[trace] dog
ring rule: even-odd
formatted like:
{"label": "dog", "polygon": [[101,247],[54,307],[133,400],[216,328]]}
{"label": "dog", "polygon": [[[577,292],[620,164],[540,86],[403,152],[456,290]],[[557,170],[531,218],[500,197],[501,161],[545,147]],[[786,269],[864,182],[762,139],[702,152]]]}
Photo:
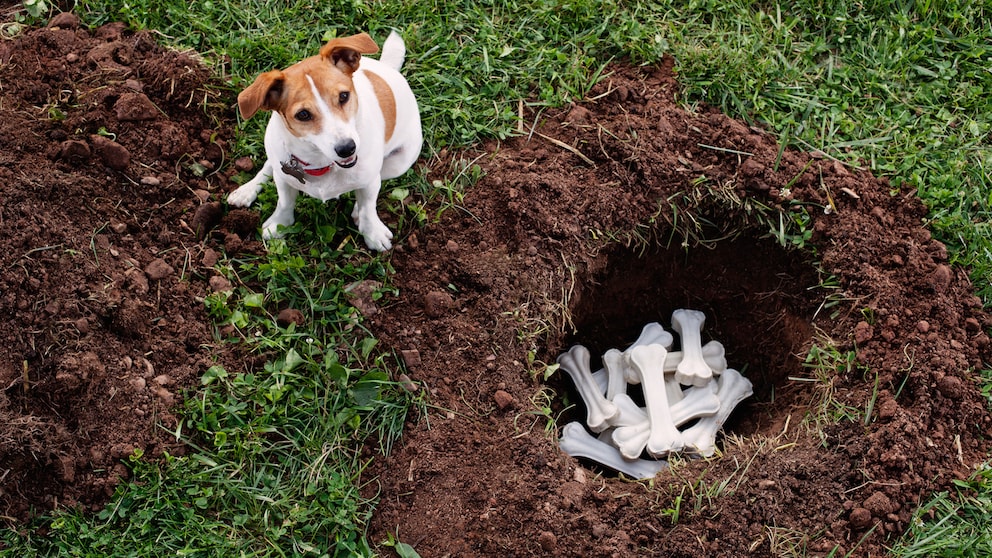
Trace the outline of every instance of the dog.
{"label": "dog", "polygon": [[285,69],[265,72],[238,95],[238,107],[243,118],[248,119],[261,110],[272,111],[263,140],[267,161],[255,177],[229,194],[227,200],[231,206],[246,207],[252,204],[266,181],[272,177],[278,193],[276,208],[262,226],[262,239],[280,238],[280,228],[294,224],[296,199],[300,191],[325,202],[353,190],[356,199],[352,217],[369,248],[378,251],[390,250],[393,234],[377,215],[376,204],[382,181],[400,176],[408,170],[419,156],[423,140],[418,103],[407,81],[400,72],[406,53],[404,41],[393,31],[385,42],[379,60],[361,56],[379,51],[373,39],[366,33],[331,40],[321,48],[318,55],[307,58]]}

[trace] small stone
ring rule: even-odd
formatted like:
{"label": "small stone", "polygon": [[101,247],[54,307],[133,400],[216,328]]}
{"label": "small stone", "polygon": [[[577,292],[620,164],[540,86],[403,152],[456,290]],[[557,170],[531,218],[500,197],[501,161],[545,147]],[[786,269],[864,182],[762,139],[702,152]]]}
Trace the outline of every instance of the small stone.
{"label": "small stone", "polygon": [[539,534],[538,538],[538,542],[541,548],[546,552],[551,552],[555,551],[557,544],[557,538],[552,532],[548,531],[544,531]]}
{"label": "small stone", "polygon": [[446,244],[446,250],[451,253],[457,253],[459,250],[459,245],[456,241],[452,240],[448,240]]}
{"label": "small stone", "polygon": [[160,386],[165,386],[171,384],[173,380],[169,375],[165,374],[161,374],[154,377],[152,381]]}
{"label": "small stone", "polygon": [[975,317],[970,317],[965,320],[965,329],[970,332],[976,332],[981,330],[981,324]]}
{"label": "small stone", "polygon": [[211,268],[215,266],[219,260],[219,256],[218,252],[210,248],[206,248],[203,252],[201,259],[201,266]]}
{"label": "small stone", "polygon": [[114,170],[122,171],[128,168],[130,161],[130,153],[125,147],[106,137],[98,135],[90,135],[90,142],[94,151],[98,154],[105,165]]}
{"label": "small stone", "polygon": [[119,121],[126,122],[154,120],[159,116],[159,110],[145,94],[136,92],[125,92],[118,99],[114,106],[115,113]]}
{"label": "small stone", "polygon": [[899,409],[899,403],[894,399],[889,398],[882,402],[879,407],[879,418],[883,420],[887,420],[895,417]]}
{"label": "small stone", "polygon": [[241,157],[235,160],[234,165],[235,169],[240,172],[245,172],[253,170],[254,166],[253,160],[249,157]]}
{"label": "small stone", "polygon": [[211,230],[217,226],[223,218],[223,210],[221,202],[211,202],[200,205],[196,210],[190,222],[190,226],[197,236],[198,240],[203,240]]}
{"label": "small stone", "polygon": [[78,61],[80,56],[76,53],[71,52],[71,53],[66,54],[65,59],[67,63],[74,63]]}
{"label": "small stone", "polygon": [[946,397],[953,400],[961,399],[965,395],[966,389],[961,379],[955,376],[944,376],[937,381],[937,387],[940,393]]}
{"label": "small stone", "polygon": [[407,391],[411,393],[415,393],[419,390],[419,386],[414,382],[412,380],[408,375],[404,373],[399,375],[398,381],[403,388]]}
{"label": "small stone", "polygon": [[425,296],[424,301],[425,311],[428,316],[436,318],[443,316],[454,306],[454,301],[450,294],[443,291],[432,291]]}
{"label": "small stone", "polygon": [[763,479],[758,482],[758,488],[762,490],[767,490],[776,486],[777,485],[776,481],[769,479]]}
{"label": "small stone", "polygon": [[884,493],[878,490],[868,497],[861,505],[875,517],[884,517],[886,514],[891,513],[898,508],[893,508],[893,503],[889,497]]}
{"label": "small stone", "polygon": [[174,269],[166,263],[164,259],[158,258],[149,263],[144,270],[149,279],[156,280],[161,280],[173,274],[174,273]]}
{"label": "small stone", "polygon": [[77,29],[80,25],[80,18],[72,12],[60,12],[52,17],[48,22],[48,27],[54,27],[62,29]]}
{"label": "small stone", "polygon": [[175,401],[175,397],[173,393],[163,387],[160,387],[154,390],[155,395],[161,400],[164,405],[168,406],[172,406]]}
{"label": "small stone", "polygon": [[209,279],[208,284],[213,292],[228,292],[234,289],[230,281],[226,278],[216,274]]}
{"label": "small stone", "polygon": [[573,480],[581,484],[585,484],[587,481],[587,476],[585,470],[581,467],[577,467],[574,471],[573,476]]}
{"label": "small stone", "polygon": [[122,234],[126,233],[128,229],[126,223],[120,222],[116,222],[111,224],[111,228],[114,232],[118,234]]}
{"label": "small stone", "polygon": [[146,380],[142,377],[138,376],[130,380],[130,384],[132,388],[135,392],[139,392],[144,390],[146,386]]}
{"label": "small stone", "polygon": [[946,290],[950,285],[953,278],[953,274],[949,266],[940,263],[931,274],[930,279],[931,284],[935,291],[942,292]]}
{"label": "small stone", "polygon": [[155,187],[156,186],[160,186],[162,182],[160,178],[152,175],[148,175],[140,178],[140,183],[143,185]]}
{"label": "small stone", "polygon": [[405,350],[401,350],[401,355],[407,368],[411,370],[417,369],[421,363],[421,357],[418,349],[407,349]]}
{"label": "small stone", "polygon": [[280,312],[277,317],[277,323],[282,327],[289,327],[290,324],[295,324],[298,326],[304,325],[305,321],[305,317],[300,310],[292,308],[288,308],[281,311]]}
{"label": "small stone", "polygon": [[60,159],[72,162],[80,162],[88,160],[93,155],[89,145],[85,142],[80,140],[67,140],[60,145],[59,154]]}
{"label": "small stone", "polygon": [[513,396],[504,390],[497,390],[494,394],[494,399],[498,407],[502,410],[512,406],[514,404],[514,400]]}
{"label": "small stone", "polygon": [[861,321],[854,327],[854,338],[856,343],[860,345],[873,338],[873,330],[870,324],[865,321]]}
{"label": "small stone", "polygon": [[917,324],[917,329],[919,332],[924,334],[929,332],[930,328],[929,322],[925,320],[920,320]]}
{"label": "small stone", "polygon": [[868,509],[861,507],[857,507],[852,510],[849,519],[849,524],[852,530],[862,530],[867,528],[871,525],[872,519],[871,513]]}
{"label": "small stone", "polygon": [[84,334],[88,333],[90,330],[90,324],[87,318],[83,317],[78,319],[73,323],[79,333]]}

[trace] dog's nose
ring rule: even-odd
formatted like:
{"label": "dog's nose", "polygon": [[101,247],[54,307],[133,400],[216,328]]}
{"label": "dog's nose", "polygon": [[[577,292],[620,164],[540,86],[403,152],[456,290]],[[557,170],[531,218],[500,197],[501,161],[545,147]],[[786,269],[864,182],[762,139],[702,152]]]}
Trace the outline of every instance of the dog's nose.
{"label": "dog's nose", "polygon": [[344,158],[350,157],[355,153],[356,149],[356,143],[351,139],[342,142],[335,146],[335,151],[338,156]]}

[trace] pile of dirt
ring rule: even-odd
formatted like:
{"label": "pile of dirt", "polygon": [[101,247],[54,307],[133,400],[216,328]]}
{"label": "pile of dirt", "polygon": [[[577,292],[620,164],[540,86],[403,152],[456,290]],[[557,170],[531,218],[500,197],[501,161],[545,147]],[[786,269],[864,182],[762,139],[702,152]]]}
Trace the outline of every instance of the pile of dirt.
{"label": "pile of dirt", "polygon": [[234,118],[209,71],[194,55],[160,47],[152,33],[133,33],[120,23],[86,31],[72,14],[61,14],[48,26],[0,43],[0,126],[8,132],[0,135],[0,311],[0,439],[0,515],[20,519],[36,511],[78,504],[100,509],[128,471],[125,459],[139,451],[153,460],[166,451],[182,455],[184,448],[169,431],[177,427],[173,411],[208,366],[227,360],[226,349],[213,344],[213,327],[201,303],[220,252],[201,243],[193,231],[197,207],[227,185],[226,177],[216,174],[223,167]]}
{"label": "pile of dirt", "polygon": [[[923,498],[968,473],[983,456],[991,420],[970,372],[989,360],[988,320],[963,271],[948,266],[946,250],[920,224],[926,211],[912,193],[819,155],[780,150],[771,136],[708,109],[690,113],[676,103],[672,62],[654,68],[615,67],[584,104],[542,114],[537,129],[478,153],[451,153],[429,162],[431,178],[445,178],[455,163],[476,158],[486,176],[438,221],[418,231],[399,231],[390,261],[399,295],[364,310],[370,330],[407,361],[407,372],[430,397],[429,415],[412,422],[391,456],[372,460],[368,490],[380,499],[370,528],[373,542],[393,533],[426,556],[775,555],[805,534],[811,555],[833,549],[876,556],[904,529]],[[235,360],[230,347],[217,343],[200,299],[225,284],[211,269],[220,252],[258,251],[256,213],[223,211],[215,201],[234,187],[225,157],[235,118],[230,102],[194,55],[161,48],[150,33],[133,33],[116,24],[86,31],[69,15],[0,44],[0,124],[15,133],[0,136],[0,313],[8,317],[0,326],[0,514],[15,519],[57,506],[101,507],[127,472],[126,458],[138,451],[150,459],[185,450],[169,432],[176,426],[173,412],[207,366],[219,361],[232,370],[257,369],[259,362]],[[719,459],[676,464],[649,483],[632,483],[558,453],[548,415],[562,423],[582,418],[569,382],[555,374],[545,383],[539,373],[573,342],[599,352],[631,342],[646,321],[663,322],[680,306],[707,312],[706,334],[725,343],[729,359],[755,383],[755,395],[730,419]],[[770,235],[760,208],[806,209],[807,226]],[[841,349],[835,371],[817,372],[802,365],[809,348],[829,338]],[[813,427],[802,419],[824,399],[839,422]],[[787,251],[778,241],[806,247]]]}
{"label": "pile of dirt", "polygon": [[[383,497],[374,519],[375,536],[395,533],[425,556],[619,556],[780,555],[789,544],[803,544],[811,554],[877,555],[905,529],[922,499],[969,473],[984,455],[991,420],[971,372],[989,360],[988,321],[964,271],[948,266],[946,249],[921,224],[926,210],[912,193],[822,155],[780,150],[773,137],[707,108],[691,113],[678,105],[671,60],[656,69],[614,66],[585,103],[543,115],[536,129],[508,142],[488,144],[478,162],[486,176],[439,222],[400,240],[392,258],[399,296],[370,321],[372,332],[408,356],[411,377],[431,393],[431,414],[410,427],[393,455],[372,467]],[[724,342],[731,365],[743,366],[757,393],[729,421],[721,458],[677,464],[648,483],[632,483],[558,453],[544,417],[551,414],[560,426],[585,414],[563,406],[578,399],[569,381],[552,375],[553,398],[535,375],[573,343],[583,343],[595,354],[631,343],[648,321],[668,325],[672,309],[695,308],[707,313],[706,335]],[[801,212],[806,226],[771,234],[780,223],[759,218],[761,207]],[[820,372],[803,364],[811,346],[827,347],[829,338],[839,349]],[[803,421],[824,402],[834,423]],[[437,165],[439,179],[450,162]]]}

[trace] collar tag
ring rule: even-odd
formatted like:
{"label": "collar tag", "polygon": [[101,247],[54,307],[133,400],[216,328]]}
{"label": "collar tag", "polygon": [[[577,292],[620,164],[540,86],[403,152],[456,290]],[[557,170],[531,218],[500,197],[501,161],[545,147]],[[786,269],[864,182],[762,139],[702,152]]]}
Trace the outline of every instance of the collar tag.
{"label": "collar tag", "polygon": [[301,184],[305,183],[305,171],[299,161],[296,157],[291,157],[289,160],[281,162],[281,169],[286,174],[295,177]]}

